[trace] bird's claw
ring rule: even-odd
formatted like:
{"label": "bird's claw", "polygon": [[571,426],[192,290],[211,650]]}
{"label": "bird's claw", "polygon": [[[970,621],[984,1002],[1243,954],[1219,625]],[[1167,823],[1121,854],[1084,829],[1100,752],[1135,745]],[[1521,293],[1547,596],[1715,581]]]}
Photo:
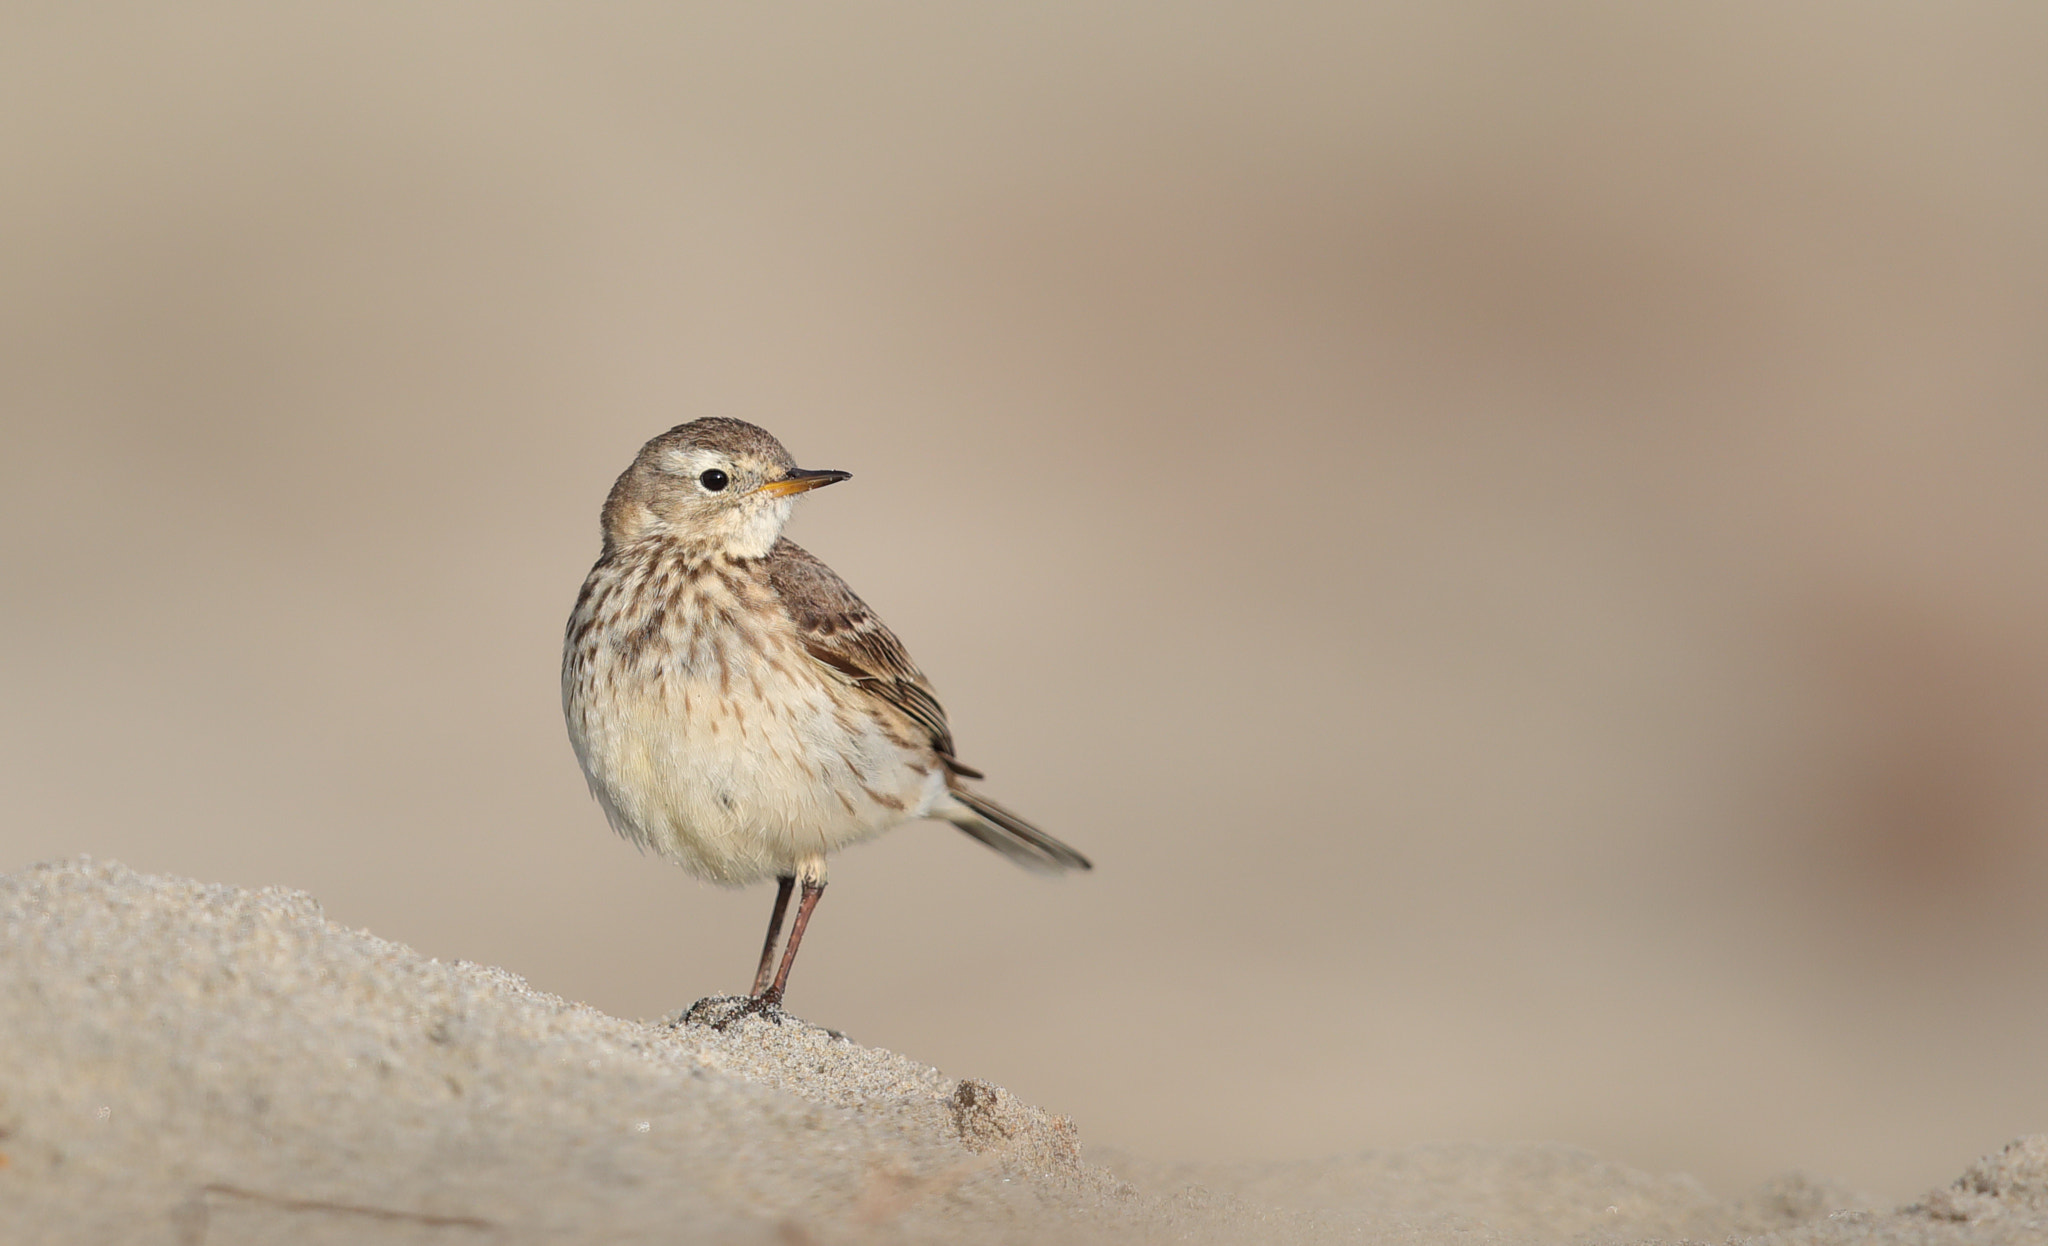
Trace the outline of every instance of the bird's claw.
{"label": "bird's claw", "polygon": [[705,1026],[721,1032],[750,1016],[757,1016],[780,1025],[787,1019],[778,998],[769,993],[749,996],[713,996],[700,999],[684,1012],[677,1023],[679,1027]]}

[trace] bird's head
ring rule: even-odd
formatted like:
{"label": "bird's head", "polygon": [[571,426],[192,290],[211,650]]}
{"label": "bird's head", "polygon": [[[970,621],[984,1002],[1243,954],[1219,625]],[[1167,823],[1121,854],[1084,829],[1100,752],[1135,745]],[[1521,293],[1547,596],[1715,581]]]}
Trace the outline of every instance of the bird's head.
{"label": "bird's head", "polygon": [[602,515],[607,551],[656,535],[679,539],[708,553],[724,552],[739,557],[765,557],[782,530],[797,494],[849,478],[849,472],[800,469],[778,439],[757,426],[735,419],[711,416],[680,425],[650,440],[613,486]]}

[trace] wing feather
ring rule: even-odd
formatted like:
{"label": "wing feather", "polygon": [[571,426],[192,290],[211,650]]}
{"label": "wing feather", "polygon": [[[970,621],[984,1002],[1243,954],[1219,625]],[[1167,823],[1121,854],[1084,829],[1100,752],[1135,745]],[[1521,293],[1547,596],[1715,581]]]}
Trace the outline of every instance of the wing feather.
{"label": "wing feather", "polygon": [[768,555],[769,579],[797,626],[812,657],[904,714],[925,733],[930,743],[952,773],[974,779],[982,776],[953,757],[954,745],[947,719],[929,684],[894,634],[830,568],[787,538],[779,539]]}
{"label": "wing feather", "polygon": [[897,710],[925,731],[930,744],[949,772],[947,800],[932,812],[1027,868],[1044,871],[1092,868],[1087,857],[991,800],[961,786],[955,779],[984,777],[953,757],[953,742],[944,712],[928,683],[895,636],[832,570],[789,540],[779,539],[768,556],[769,579],[802,635],[811,657]]}

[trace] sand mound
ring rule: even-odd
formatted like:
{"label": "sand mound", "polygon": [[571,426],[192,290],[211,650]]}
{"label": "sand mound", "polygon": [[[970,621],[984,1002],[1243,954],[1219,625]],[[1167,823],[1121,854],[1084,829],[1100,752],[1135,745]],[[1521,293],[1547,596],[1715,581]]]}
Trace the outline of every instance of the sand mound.
{"label": "sand mound", "polygon": [[744,1242],[1433,1241],[1481,1243],[1756,1238],[1779,1242],[2048,1242],[2048,1138],[2023,1139],[1912,1207],[1879,1214],[1821,1182],[1790,1178],[1737,1205],[1718,1201],[1689,1179],[1648,1177],[1567,1147],[1438,1146],[1284,1167],[1191,1168],[1085,1155],[1073,1124],[977,1079],[959,1079],[796,1020],[747,1019],[726,1029],[623,1021],[536,991],[503,970],[438,960],[327,921],[305,893],[209,886],[83,859],[0,876],[0,1211],[7,1243],[459,1242]]}

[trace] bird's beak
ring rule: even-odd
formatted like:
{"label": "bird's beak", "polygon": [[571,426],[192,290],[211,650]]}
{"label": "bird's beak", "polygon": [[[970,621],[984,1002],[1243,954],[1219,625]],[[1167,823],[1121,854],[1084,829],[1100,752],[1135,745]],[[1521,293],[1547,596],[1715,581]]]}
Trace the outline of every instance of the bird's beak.
{"label": "bird's beak", "polygon": [[777,496],[790,496],[849,479],[851,474],[844,471],[828,470],[791,469],[784,478],[767,482],[757,487],[753,492]]}

